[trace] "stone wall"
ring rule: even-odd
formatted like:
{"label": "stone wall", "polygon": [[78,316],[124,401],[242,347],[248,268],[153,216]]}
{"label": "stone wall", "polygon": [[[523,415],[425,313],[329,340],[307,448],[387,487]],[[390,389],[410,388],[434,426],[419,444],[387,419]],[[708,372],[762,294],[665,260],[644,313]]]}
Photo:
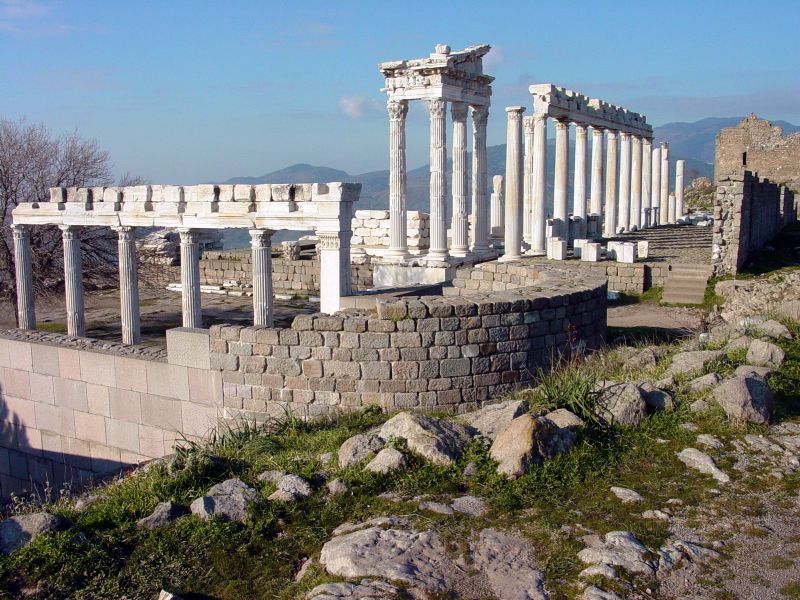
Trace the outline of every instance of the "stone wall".
{"label": "stone wall", "polygon": [[797,214],[793,192],[786,187],[757,176],[747,170],[737,172],[718,179],[715,197],[712,261],[715,275],[735,274],[746,264],[749,259],[759,253],[780,230],[797,219]]}
{"label": "stone wall", "polygon": [[780,127],[773,127],[769,121],[758,119],[752,112],[748,117],[741,121],[737,127],[723,129],[717,134],[715,156],[715,178],[718,180],[732,173],[739,173],[743,168],[773,182],[786,185],[796,193],[800,193],[800,132],[784,136]]}
{"label": "stone wall", "polygon": [[497,280],[500,291],[473,291],[453,287],[445,297],[417,297],[377,303],[377,311],[350,309],[333,316],[319,314],[296,317],[291,328],[280,329],[224,325],[211,327],[211,367],[222,371],[224,412],[227,418],[242,417],[262,419],[290,414],[311,416],[375,404],[385,409],[418,408],[460,413],[530,383],[539,368],[547,369],[553,358],[579,346],[597,347],[606,333],[606,280],[555,268],[529,265],[523,261],[514,266],[491,263],[461,270],[458,281],[471,279],[478,272],[483,281]]}
{"label": "stone wall", "polygon": [[[353,236],[351,242],[351,246],[364,246],[368,253],[370,248],[382,250],[389,248],[389,238],[390,226],[388,210],[356,210],[352,222]],[[417,250],[430,248],[430,235],[429,214],[416,211],[407,211],[407,237],[409,250],[413,253]]]}
{"label": "stone wall", "polygon": [[[124,466],[163,456],[171,451],[176,439],[201,437],[217,424],[222,400],[221,374],[208,368],[208,337],[205,333],[206,368],[195,368],[159,360],[164,352],[142,353],[135,357],[129,351],[114,352],[115,346],[98,342],[86,346],[110,348],[105,352],[75,348],[74,339],[57,334],[12,330],[0,334],[0,497],[22,492],[46,481],[58,484],[114,471]],[[203,354],[195,336],[191,341],[191,351],[184,356]]]}

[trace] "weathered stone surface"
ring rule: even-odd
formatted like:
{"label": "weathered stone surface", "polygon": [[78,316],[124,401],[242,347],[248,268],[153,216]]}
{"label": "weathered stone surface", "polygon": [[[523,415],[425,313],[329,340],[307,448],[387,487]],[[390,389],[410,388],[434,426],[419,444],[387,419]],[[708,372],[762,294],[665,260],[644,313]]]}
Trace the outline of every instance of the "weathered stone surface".
{"label": "weathered stone surface", "polygon": [[689,407],[690,412],[697,413],[701,413],[707,411],[709,406],[705,400],[697,400],[690,404]]}
{"label": "weathered stone surface", "polygon": [[287,474],[283,471],[277,470],[268,470],[259,474],[256,479],[261,482],[271,483],[276,485],[281,478]]}
{"label": "weathered stone surface", "polygon": [[742,335],[728,342],[724,348],[724,353],[730,353],[735,352],[741,350],[746,350],[749,346],[752,341],[752,338],[746,335]]}
{"label": "weathered stone surface", "polygon": [[647,510],[642,513],[642,517],[646,519],[651,519],[665,521],[670,522],[671,518],[669,514],[663,511],[659,510]]}
{"label": "weathered stone surface", "polygon": [[393,448],[384,448],[365,466],[365,470],[375,473],[381,474],[385,474],[405,467],[407,463],[405,456],[399,451]]}
{"label": "weathered stone surface", "polygon": [[567,451],[576,443],[579,432],[585,428],[585,422],[578,416],[566,409],[561,408],[548,413],[543,417],[552,422],[557,427],[557,431],[552,435],[547,445],[547,449],[548,455],[554,455],[563,453]]}
{"label": "weathered stone surface", "polygon": [[602,417],[610,424],[622,426],[636,426],[645,418],[647,406],[641,389],[633,383],[609,383],[604,386],[598,405],[603,412]]}
{"label": "weathered stone surface", "polygon": [[393,438],[405,440],[409,450],[418,454],[435,465],[448,466],[454,463],[471,439],[471,434],[465,426],[441,419],[407,412],[403,412],[395,416],[382,425],[379,436],[385,440]]}
{"label": "weathered stone surface", "polygon": [[761,423],[765,424],[769,422],[773,401],[773,395],[766,381],[757,375],[752,374],[745,376],[735,376],[725,381],[716,388],[713,393],[713,398],[723,409],[730,420],[737,423],[746,422]]}
{"label": "weathered stone surface", "polygon": [[380,436],[375,433],[362,433],[354,436],[346,440],[340,447],[338,451],[338,462],[340,467],[344,468],[358,463],[380,450],[384,446],[384,441]]}
{"label": "weathered stone surface", "polygon": [[697,442],[709,448],[716,449],[722,448],[723,446],[722,442],[716,437],[712,435],[708,434],[701,434],[697,436]]}
{"label": "weathered stone surface", "polygon": [[761,340],[753,340],[748,350],[746,359],[749,364],[774,368],[779,368],[785,359],[785,352],[780,348],[774,344]]}
{"label": "weathered stone surface", "polygon": [[775,339],[791,339],[792,337],[790,330],[786,326],[779,322],[774,320],[768,320],[755,326],[754,329],[761,335]]}
{"label": "weathered stone surface", "polygon": [[448,515],[452,515],[454,512],[453,508],[445,504],[439,502],[429,501],[424,502],[420,503],[418,508],[421,510],[425,510],[440,514]]}
{"label": "weathered stone surface", "polygon": [[719,553],[715,551],[685,540],[675,539],[677,540],[670,540],[659,548],[657,552],[658,558],[658,569],[657,573],[659,577],[664,576],[675,568],[681,561],[696,562],[702,562],[714,559],[720,557]]}
{"label": "weathered stone surface", "polygon": [[776,371],[769,367],[750,365],[741,365],[735,369],[734,376],[746,376],[754,374],[764,378]]}
{"label": "weathered stone surface", "polygon": [[166,501],[158,504],[150,515],[137,521],[137,528],[142,529],[154,529],[162,527],[172,522],[185,515],[189,512],[185,507],[178,505],[170,501]]}
{"label": "weathered stone surface", "polygon": [[728,475],[719,469],[713,459],[708,455],[694,448],[687,448],[677,453],[677,457],[688,467],[710,476],[720,483],[727,483],[731,480]]}
{"label": "weathered stone surface", "polygon": [[462,415],[459,419],[479,432],[490,440],[494,440],[499,432],[513,420],[522,414],[527,410],[527,401],[523,400],[512,400],[488,405],[483,408],[473,412]]}
{"label": "weathered stone surface", "polygon": [[606,591],[592,585],[586,588],[578,598],[580,600],[624,600],[619,595],[613,592]]}
{"label": "weathered stone surface", "polygon": [[549,442],[558,431],[553,422],[545,418],[525,414],[516,418],[498,434],[490,449],[490,457],[498,462],[497,472],[513,479],[522,475],[533,465],[540,464],[543,457],[552,455],[548,446]]}
{"label": "weathered stone surface", "polygon": [[198,498],[190,504],[191,513],[207,521],[213,516],[221,517],[232,521],[243,522],[247,520],[249,507],[258,499],[258,492],[240,480],[234,478],[212,486],[204,496]]}
{"label": "weathered stone surface", "polygon": [[42,534],[56,532],[66,528],[69,524],[63,517],[46,512],[40,512],[31,514],[10,517],[0,522],[0,552],[7,555],[28,545],[33,539]]}
{"label": "weathered stone surface", "polygon": [[632,573],[648,576],[654,576],[655,568],[652,562],[647,559],[648,550],[632,533],[624,531],[613,531],[606,534],[603,540],[598,537],[589,541],[589,545],[578,553],[578,558],[586,564],[606,564],[620,567]]}
{"label": "weathered stone surface", "polygon": [[658,358],[652,348],[644,348],[625,359],[624,364],[624,370],[632,372],[649,369],[656,366]]}
{"label": "weathered stone surface", "polygon": [[775,308],[775,312],[780,316],[795,321],[800,321],[800,300],[788,300],[778,304]]}
{"label": "weathered stone surface", "polygon": [[483,516],[490,510],[484,500],[474,496],[467,495],[460,497],[454,499],[451,505],[453,509],[457,512],[471,516]]}
{"label": "weathered stone surface", "polygon": [[586,578],[596,576],[601,576],[612,580],[618,577],[616,570],[612,566],[603,564],[598,564],[596,565],[592,565],[582,570],[579,574],[579,578]]}
{"label": "weathered stone surface", "polygon": [[690,389],[697,392],[706,390],[712,388],[718,384],[721,379],[717,373],[708,373],[708,374],[695,378],[688,383]]}
{"label": "weathered stone surface", "polygon": [[485,529],[480,532],[478,542],[473,544],[473,563],[484,573],[495,596],[504,600],[546,600],[548,596],[544,588],[544,576],[533,557],[532,548],[524,539],[492,529]]}
{"label": "weathered stone surface", "polygon": [[691,351],[678,353],[673,357],[672,362],[667,370],[667,375],[688,375],[700,371],[707,365],[717,360],[723,356],[723,351],[713,351],[709,350],[705,351]]}
{"label": "weathered stone surface", "polygon": [[326,484],[326,486],[330,495],[336,495],[345,493],[350,490],[350,486],[343,480],[339,478],[336,478]]}
{"label": "weathered stone surface", "polygon": [[291,502],[295,502],[306,499],[312,495],[313,491],[309,483],[297,475],[289,474],[284,474],[277,482],[277,490],[269,496],[269,500],[276,501]]}
{"label": "weathered stone surface", "polygon": [[671,394],[659,388],[646,381],[639,383],[639,389],[641,390],[648,412],[653,412],[667,410],[673,410],[674,406],[673,400]]}
{"label": "weathered stone surface", "polygon": [[321,584],[312,589],[306,596],[306,600],[332,600],[347,599],[370,600],[390,600],[401,596],[401,589],[383,581],[365,579],[358,583],[342,582]]}
{"label": "weathered stone surface", "polygon": [[330,575],[346,578],[374,577],[402,583],[413,588],[419,588],[430,593],[441,593],[449,591],[451,578],[456,569],[447,556],[446,550],[435,531],[418,531],[370,527],[364,529],[336,536],[324,544],[320,556],[320,563]]}
{"label": "weathered stone surface", "polygon": [[645,500],[640,494],[633,490],[627,488],[621,487],[613,486],[609,489],[615,496],[625,504],[639,502]]}

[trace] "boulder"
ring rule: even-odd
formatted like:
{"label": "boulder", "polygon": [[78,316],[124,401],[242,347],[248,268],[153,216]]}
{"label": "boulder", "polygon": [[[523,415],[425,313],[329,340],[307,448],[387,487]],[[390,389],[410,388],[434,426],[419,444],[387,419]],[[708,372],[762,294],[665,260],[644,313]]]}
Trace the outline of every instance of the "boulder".
{"label": "boulder", "polygon": [[775,339],[791,339],[792,335],[789,329],[781,323],[775,320],[770,319],[753,327],[760,335]]}
{"label": "boulder", "polygon": [[176,504],[170,501],[166,501],[158,504],[150,515],[137,521],[137,528],[142,529],[156,529],[165,526],[190,512],[184,507]]}
{"label": "boulder", "polygon": [[727,354],[735,352],[741,350],[746,350],[749,346],[753,339],[749,336],[743,335],[734,339],[727,343],[723,350]]}
{"label": "boulder", "polygon": [[496,438],[497,434],[513,420],[527,411],[528,405],[527,400],[511,400],[488,405],[476,411],[459,416],[459,420],[470,426],[479,432],[485,437],[492,441]]}
{"label": "boulder", "polygon": [[726,380],[713,391],[713,398],[723,408],[730,421],[737,423],[748,422],[768,424],[773,402],[773,395],[766,381],[758,375],[752,374],[744,376],[735,376]]}
{"label": "boulder", "polygon": [[688,467],[710,476],[720,483],[727,483],[731,480],[728,475],[719,469],[713,459],[708,455],[694,448],[687,448],[676,454],[678,459]]}
{"label": "boulder", "polygon": [[204,496],[198,498],[191,503],[190,507],[191,513],[206,521],[215,516],[238,522],[243,522],[247,521],[249,508],[258,498],[257,491],[243,482],[239,479],[234,478],[212,486]]}
{"label": "boulder", "polygon": [[402,590],[388,583],[378,580],[363,579],[360,583],[344,582],[327,583],[316,586],[305,596],[306,600],[333,600],[346,599],[383,600],[402,597]]}
{"label": "boulder", "polygon": [[708,403],[705,400],[699,399],[689,405],[689,411],[693,413],[701,413],[706,411],[709,407]]}
{"label": "boulder", "polygon": [[658,358],[656,354],[652,348],[645,348],[633,354],[624,360],[624,370],[632,372],[654,368],[657,364]]}
{"label": "boulder", "polygon": [[490,510],[484,500],[474,496],[468,495],[460,497],[454,499],[451,505],[456,512],[476,517],[483,516]]}
{"label": "boulder", "polygon": [[382,449],[384,445],[384,441],[380,436],[373,432],[358,434],[346,440],[340,447],[338,451],[338,463],[341,468],[345,468],[357,464]]}
{"label": "boulder", "polygon": [[746,359],[749,364],[774,368],[779,368],[785,359],[785,352],[780,348],[774,344],[761,340],[753,340],[748,349]]}
{"label": "boulder", "polygon": [[735,369],[734,375],[739,376],[746,376],[754,374],[766,379],[766,377],[775,372],[775,370],[769,367],[749,365],[741,365]]}
{"label": "boulder", "polygon": [[780,303],[775,307],[775,311],[779,316],[793,321],[800,322],[800,300],[788,300]]}
{"label": "boulder", "polygon": [[606,534],[602,540],[598,537],[589,540],[589,545],[578,553],[578,558],[586,564],[593,565],[602,564],[620,567],[632,573],[652,577],[655,573],[655,568],[652,562],[647,558],[648,550],[632,533],[624,531],[613,531]]}
{"label": "boulder", "polygon": [[697,436],[697,442],[709,448],[715,449],[719,449],[723,447],[723,443],[716,437],[710,434],[701,434]]}
{"label": "boulder", "polygon": [[550,456],[550,442],[552,437],[558,433],[558,429],[551,420],[541,417],[534,417],[528,413],[516,418],[498,434],[490,449],[490,457],[498,462],[497,472],[513,478],[523,475],[531,465],[540,464],[543,456]]}
{"label": "boulder", "polygon": [[480,532],[478,542],[473,544],[473,565],[483,572],[495,597],[505,600],[547,600],[548,596],[544,587],[544,576],[533,557],[533,550],[528,542],[522,538],[492,529],[485,529]]}
{"label": "boulder", "polygon": [[715,387],[722,378],[717,373],[712,372],[694,379],[689,382],[688,385],[691,390],[697,392],[703,391]]}
{"label": "boulder", "polygon": [[277,482],[277,490],[267,498],[272,501],[295,502],[306,499],[312,495],[313,491],[312,487],[302,478],[296,475],[290,474],[284,474]]}
{"label": "boulder", "polygon": [[343,480],[339,478],[336,478],[326,484],[326,486],[330,495],[336,495],[345,493],[350,490],[350,486]]}
{"label": "boulder", "polygon": [[712,350],[698,350],[694,351],[680,352],[674,356],[670,365],[667,370],[666,374],[674,376],[681,375],[690,375],[702,370],[709,364],[719,359],[724,355],[724,351]]}
{"label": "boulder", "polygon": [[557,430],[551,437],[547,445],[546,452],[548,456],[560,454],[566,452],[576,443],[579,432],[585,428],[585,422],[578,416],[566,409],[561,408],[548,413],[543,417],[550,421],[556,426]]}
{"label": "boulder", "polygon": [[651,413],[666,410],[671,411],[674,407],[672,396],[667,392],[658,388],[649,382],[645,381],[638,384],[646,404],[647,411]]}
{"label": "boulder", "polygon": [[60,516],[47,512],[29,514],[10,517],[0,522],[0,553],[7,555],[26,546],[35,538],[42,534],[60,531],[67,528],[69,524],[67,520]]}
{"label": "boulder", "polygon": [[623,426],[634,426],[639,424],[645,417],[647,406],[642,390],[636,385],[629,382],[623,383],[611,383],[604,386],[598,404],[600,415],[608,424]]}
{"label": "boulder", "polygon": [[644,500],[644,499],[640,494],[633,490],[627,488],[621,487],[611,486],[610,491],[620,500],[626,504],[640,502]]}
{"label": "boulder", "polygon": [[386,441],[393,438],[404,440],[409,450],[421,456],[433,464],[441,466],[449,466],[453,464],[470,441],[472,436],[469,429],[463,425],[449,421],[407,412],[403,412],[396,415],[382,425],[379,436]]}
{"label": "boulder", "polygon": [[365,466],[365,470],[371,472],[379,474],[385,474],[405,467],[407,463],[405,456],[399,451],[393,448],[384,448]]}
{"label": "boulder", "polygon": [[270,483],[276,485],[280,480],[283,477],[288,473],[278,470],[267,470],[257,475],[256,479],[261,482]]}

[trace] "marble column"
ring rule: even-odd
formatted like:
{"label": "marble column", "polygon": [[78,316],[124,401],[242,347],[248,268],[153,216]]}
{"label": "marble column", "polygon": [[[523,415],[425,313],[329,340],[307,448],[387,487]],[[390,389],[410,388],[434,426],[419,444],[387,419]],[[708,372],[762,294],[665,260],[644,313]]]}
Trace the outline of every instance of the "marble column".
{"label": "marble column", "polygon": [[676,217],[676,198],[674,194],[669,194],[668,199],[668,219],[667,217],[668,224],[674,224]]}
{"label": "marble column", "polygon": [[387,104],[390,119],[389,146],[389,194],[390,240],[387,256],[402,258],[408,256],[407,227],[407,215],[406,198],[407,194],[406,175],[406,156],[405,125],[408,108],[408,102],[404,100],[389,100]]}
{"label": "marble column", "polygon": [[521,253],[522,229],[521,231],[523,174],[522,155],[522,114],[526,108],[520,106],[506,107],[507,117],[507,140],[505,190],[505,222],[504,255],[499,259],[504,261],[520,259]]}
{"label": "marble column", "polygon": [[684,199],[684,178],[685,160],[676,160],[676,168],[675,187],[674,191],[676,199],[676,219],[682,218],[685,214]]}
{"label": "marble column", "polygon": [[597,222],[598,236],[601,235],[603,210],[603,155],[604,133],[603,129],[596,126],[592,128],[592,148],[591,173],[590,213],[597,216]]}
{"label": "marble column", "polygon": [[633,136],[632,140],[631,171],[631,203],[629,223],[628,226],[629,230],[634,231],[641,228],[641,211],[642,189],[642,168],[641,164],[642,154],[642,138],[638,136]]}
{"label": "marble column", "polygon": [[586,219],[587,198],[586,197],[586,165],[587,143],[587,126],[580,123],[575,123],[575,148],[574,171],[573,200],[573,209],[572,213],[575,218],[579,219],[579,231],[577,237],[582,239],[586,237],[587,224]]}
{"label": "marble column", "polygon": [[502,240],[504,236],[504,213],[505,209],[503,175],[495,175],[493,178],[493,191],[491,197],[491,238],[494,240]]}
{"label": "marble column", "polygon": [[530,247],[532,240],[533,170],[534,158],[533,150],[534,146],[534,119],[531,115],[523,118],[524,144],[523,207],[523,241]]}
{"label": "marble column", "polygon": [[352,294],[351,272],[350,245],[351,232],[318,232],[321,277],[320,281],[320,309],[322,313],[332,314],[342,309],[341,298]]}
{"label": "marble column", "polygon": [[642,171],[641,180],[642,207],[641,218],[641,227],[650,227],[652,224],[650,220],[651,208],[651,184],[652,154],[651,140],[647,138],[643,138],[642,143],[642,156],[641,167]]}
{"label": "marble column", "polygon": [[192,328],[202,328],[202,320],[199,265],[200,251],[200,245],[198,241],[198,231],[193,229],[179,228],[180,241],[182,296],[182,318],[183,327]]}
{"label": "marble column", "polygon": [[17,317],[17,325],[20,329],[35,330],[36,325],[32,270],[32,260],[30,242],[30,227],[25,225],[12,225],[16,279]]}
{"label": "marble column", "polygon": [[254,326],[273,327],[273,300],[271,243],[273,231],[266,229],[249,229],[251,250],[252,276]]}
{"label": "marble column", "polygon": [[61,225],[64,259],[64,278],[67,318],[67,334],[74,337],[85,337],[84,299],[82,277],[82,264],[79,228],[74,226]]}
{"label": "marble column", "polygon": [[604,214],[605,218],[603,235],[606,237],[612,237],[616,235],[617,207],[617,167],[618,141],[618,131],[609,129],[606,152],[605,204]]}
{"label": "marble column", "polygon": [[489,221],[488,217],[489,207],[487,200],[487,142],[486,135],[488,116],[488,106],[472,106],[473,133],[472,144],[472,215],[473,219],[472,244],[472,251],[478,253],[485,252],[489,247]]}
{"label": "marble column", "polygon": [[547,184],[546,172],[547,166],[547,117],[543,115],[534,115],[534,145],[533,152],[534,156],[533,175],[533,189],[532,222],[531,226],[532,232],[532,242],[531,253],[537,255],[546,255],[546,212],[545,208]]}
{"label": "marble column", "polygon": [[456,257],[465,257],[469,250],[467,200],[467,147],[466,134],[467,104],[454,101],[451,105],[451,111],[453,126],[452,186],[453,206],[451,227],[452,235],[450,254]]}
{"label": "marble column", "polygon": [[618,202],[619,206],[617,224],[617,230],[621,230],[628,231],[630,223],[631,195],[631,143],[630,134],[626,132],[620,132],[621,146],[620,153],[619,194]]}
{"label": "marble column", "polygon": [[661,207],[659,223],[663,226],[669,222],[668,215],[669,178],[669,151],[667,142],[661,142],[660,189],[660,207]]}
{"label": "marble column", "polygon": [[568,167],[569,121],[556,119],[555,124],[556,133],[555,146],[554,202],[553,216],[555,236],[568,239],[568,223],[567,200],[568,178]]}
{"label": "marble column", "polygon": [[661,148],[652,148],[652,174],[651,197],[651,211],[650,222],[652,227],[660,226],[660,208],[661,204],[660,200],[661,182]]}
{"label": "marble column", "polygon": [[448,258],[446,214],[447,187],[446,170],[447,163],[446,134],[446,101],[441,99],[433,99],[428,101],[430,124],[430,247],[427,259],[431,261],[444,261]]}
{"label": "marble column", "polygon": [[140,311],[138,285],[138,262],[136,246],[136,227],[122,226],[112,228],[118,233],[118,257],[120,292],[122,344],[138,345],[141,341],[140,326]]}

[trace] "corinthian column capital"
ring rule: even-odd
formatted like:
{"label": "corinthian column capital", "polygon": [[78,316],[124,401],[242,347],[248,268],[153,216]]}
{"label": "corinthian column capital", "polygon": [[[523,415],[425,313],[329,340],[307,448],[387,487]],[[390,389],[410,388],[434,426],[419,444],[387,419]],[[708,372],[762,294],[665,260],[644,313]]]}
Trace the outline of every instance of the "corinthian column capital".
{"label": "corinthian column capital", "polygon": [[451,102],[451,113],[453,121],[465,121],[467,116],[467,104],[462,102]]}
{"label": "corinthian column capital", "polygon": [[432,99],[428,101],[428,106],[431,119],[436,118],[442,118],[445,116],[446,106],[446,101],[442,99]]}
{"label": "corinthian column capital", "polygon": [[472,106],[472,116],[473,124],[476,126],[482,125],[483,126],[487,125],[489,108],[486,106]]}
{"label": "corinthian column capital", "polygon": [[408,102],[405,100],[396,100],[390,99],[387,103],[387,109],[391,120],[395,120],[404,121],[408,111]]}

